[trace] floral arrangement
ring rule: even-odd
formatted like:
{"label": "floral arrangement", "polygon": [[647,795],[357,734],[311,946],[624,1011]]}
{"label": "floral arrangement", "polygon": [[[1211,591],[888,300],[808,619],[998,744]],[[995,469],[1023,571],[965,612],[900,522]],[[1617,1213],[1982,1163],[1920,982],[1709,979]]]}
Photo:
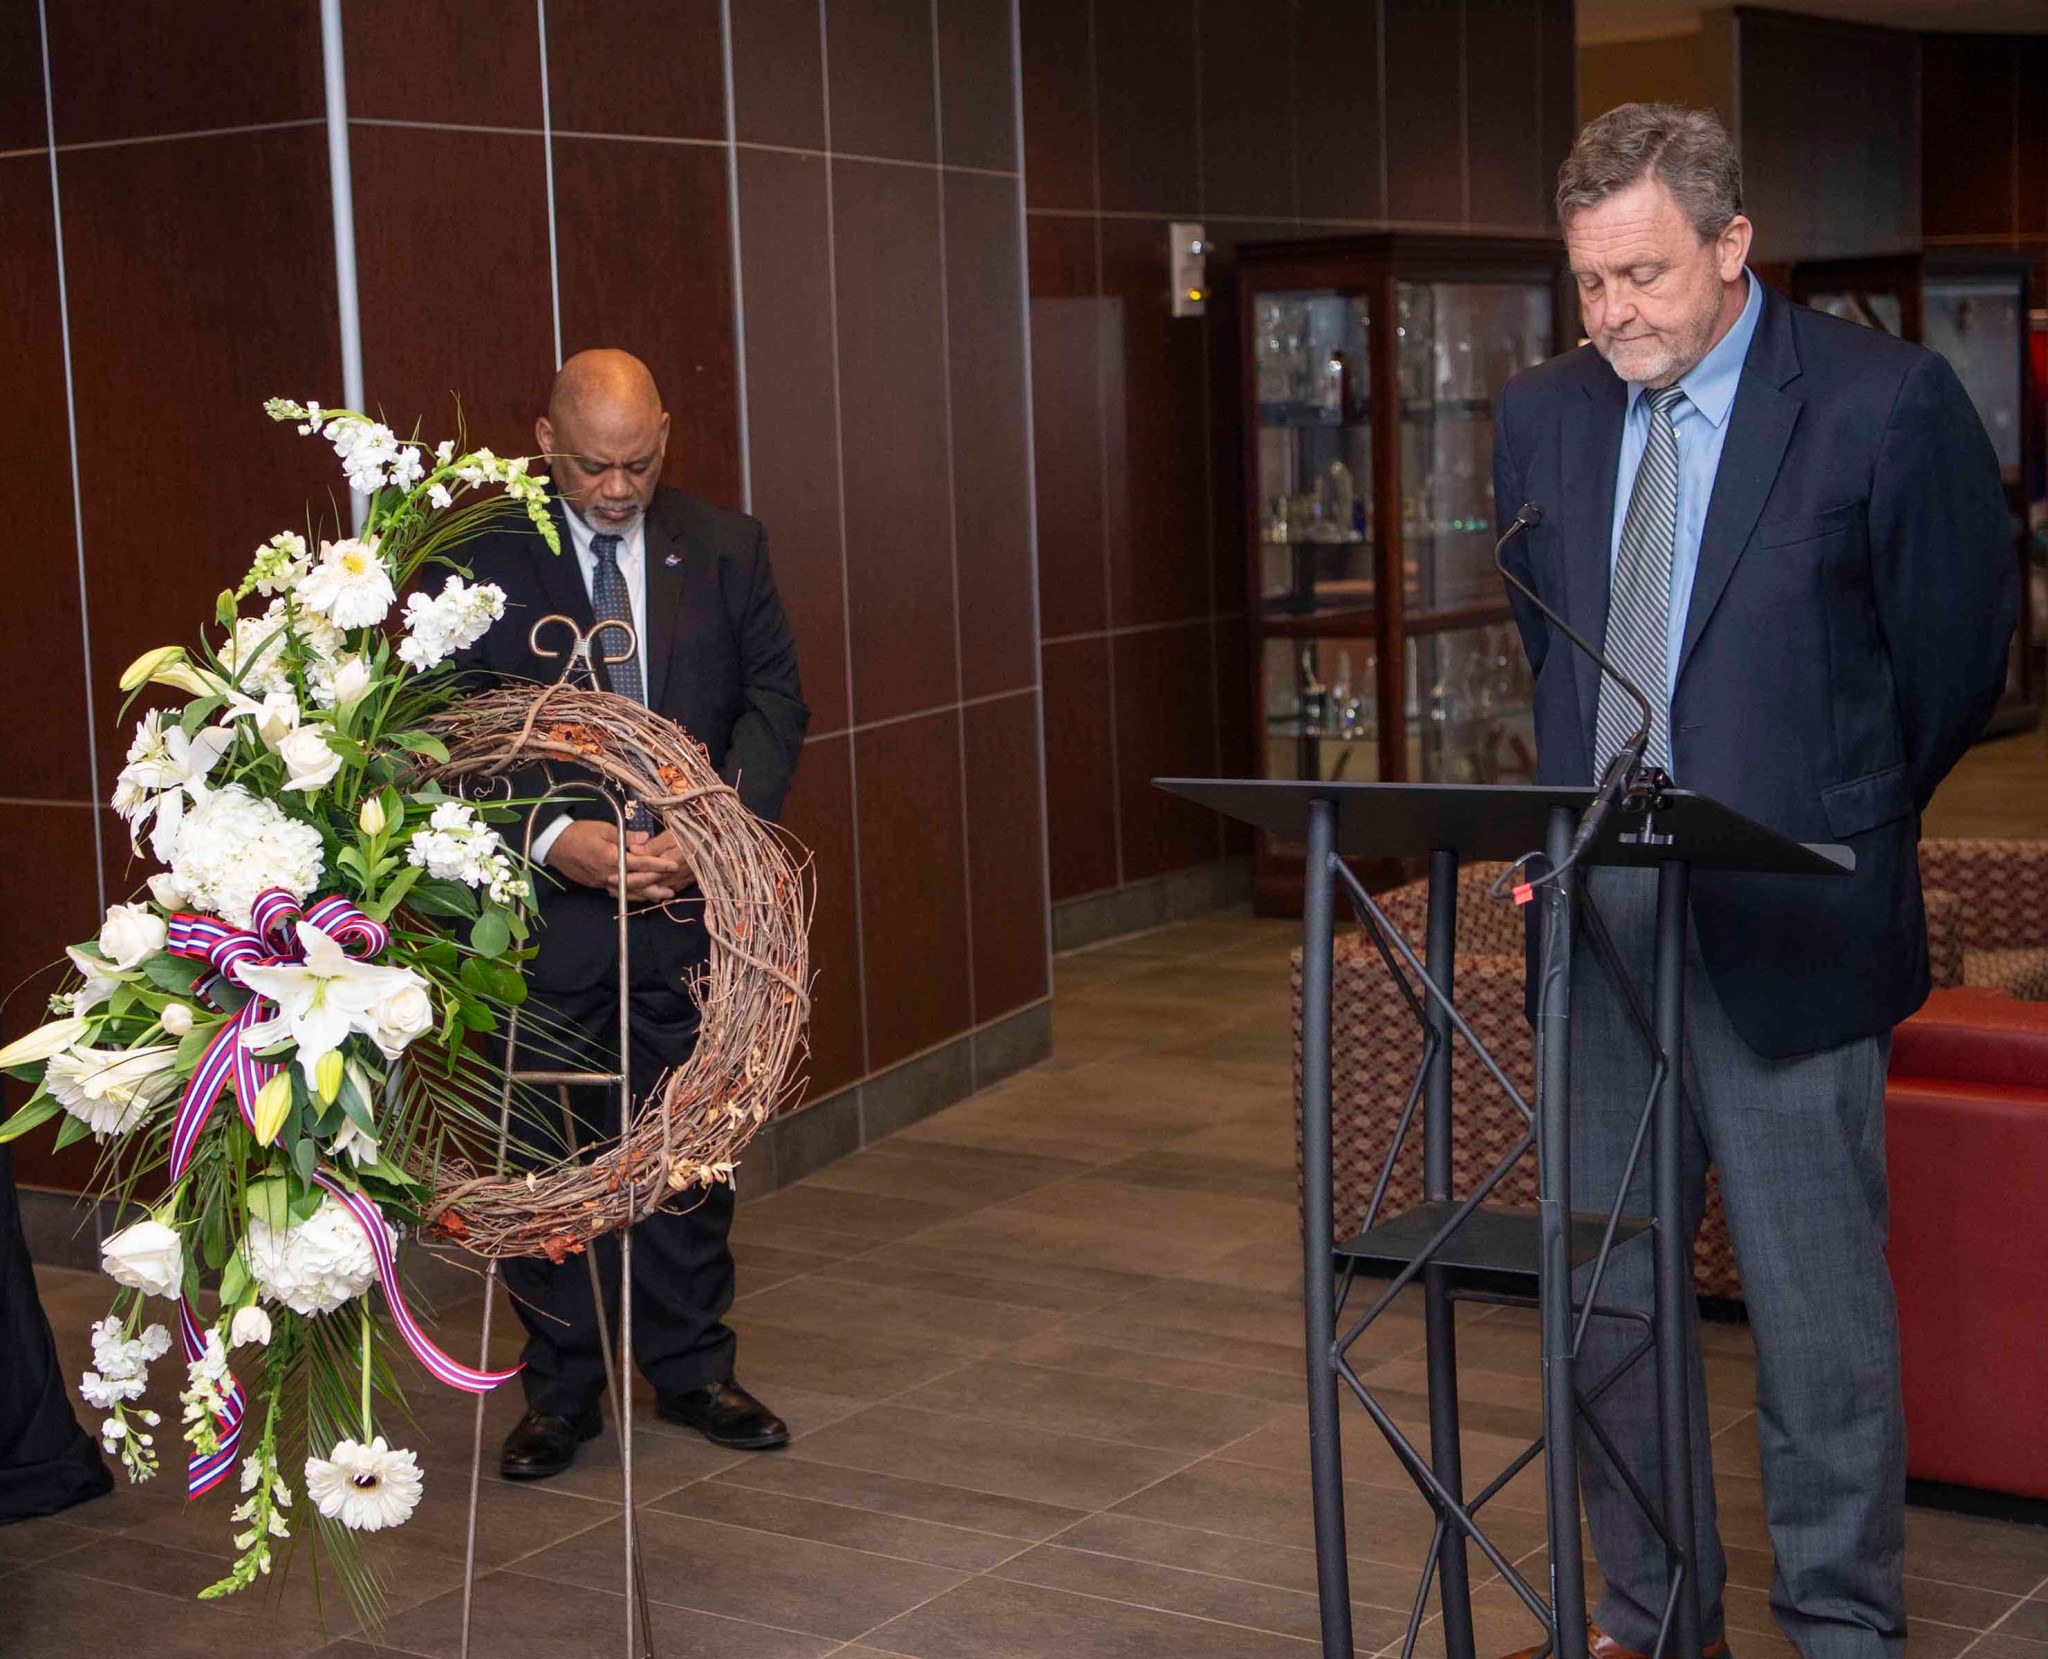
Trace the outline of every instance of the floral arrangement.
{"label": "floral arrangement", "polygon": [[[0,1068],[34,1086],[0,1142],[54,1121],[56,1144],[99,1143],[98,1194],[127,1203],[162,1188],[144,1216],[105,1241],[102,1266],[118,1287],[79,1392],[102,1417],[101,1442],[137,1482],[157,1473],[159,1414],[141,1406],[151,1365],[179,1346],[190,1497],[237,1477],[231,1529],[239,1558],[207,1597],[242,1589],[273,1569],[273,1549],[301,1530],[295,1485],[313,1510],[310,1531],[360,1607],[377,1599],[355,1535],[403,1524],[423,1492],[418,1459],[377,1431],[378,1400],[398,1398],[387,1355],[394,1333],[440,1382],[481,1393],[513,1374],[462,1367],[430,1343],[407,1306],[395,1263],[398,1229],[416,1224],[443,1152],[495,1126],[496,1079],[472,1043],[523,997],[528,884],[493,824],[514,814],[446,795],[424,770],[448,755],[429,724],[457,695],[451,659],[503,615],[503,591],[464,581],[461,545],[500,516],[522,512],[559,551],[542,477],[526,461],[404,439],[365,414],[273,399],[267,413],[331,442],[368,514],[358,535],[325,542],[287,530],[260,546],[238,589],[220,594],[212,636],[147,652],[121,676],[124,692],[166,686],[186,700],[141,715],[111,804],[159,868],[140,897],[110,908],[96,938],[67,950],[74,971],[43,1024],[0,1051]],[[435,592],[420,583],[433,566],[454,566]]]}

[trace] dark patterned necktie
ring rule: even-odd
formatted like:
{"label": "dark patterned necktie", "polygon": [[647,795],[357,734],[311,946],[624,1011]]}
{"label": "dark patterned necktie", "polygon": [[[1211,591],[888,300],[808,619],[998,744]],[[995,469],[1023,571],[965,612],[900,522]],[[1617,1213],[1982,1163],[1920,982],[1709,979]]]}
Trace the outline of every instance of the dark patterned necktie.
{"label": "dark patterned necktie", "polygon": [[[1652,724],[1645,759],[1651,764],[1670,771],[1668,636],[1679,477],[1678,454],[1673,415],[1684,390],[1676,385],[1648,393],[1650,431],[1633,485],[1613,576],[1605,648],[1610,661],[1641,688],[1652,706]],[[1594,780],[1596,784],[1636,729],[1641,715],[1633,699],[1611,680],[1603,679],[1597,709]]]}
{"label": "dark patterned necktie", "polygon": [[[623,538],[613,534],[594,534],[591,542],[594,564],[591,599],[597,622],[616,621],[635,627],[628,586],[616,559]],[[605,629],[593,641],[596,654],[607,657],[606,670],[611,690],[616,694],[644,704],[646,700],[641,666],[640,645],[636,629],[633,650],[621,658],[616,656],[623,637],[616,629]],[[628,823],[631,829],[653,831],[659,827],[648,808],[636,807]]]}

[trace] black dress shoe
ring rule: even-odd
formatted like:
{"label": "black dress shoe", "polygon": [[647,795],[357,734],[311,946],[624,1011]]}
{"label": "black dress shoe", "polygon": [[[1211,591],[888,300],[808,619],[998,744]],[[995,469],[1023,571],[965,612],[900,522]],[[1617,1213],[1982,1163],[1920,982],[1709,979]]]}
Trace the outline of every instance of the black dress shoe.
{"label": "black dress shoe", "polygon": [[765,1450],[787,1446],[790,1437],[787,1425],[732,1379],[700,1389],[657,1397],[657,1413],[662,1419],[693,1428],[717,1445],[741,1450]]}
{"label": "black dress shoe", "polygon": [[509,1480],[536,1480],[556,1476],[568,1470],[574,1463],[580,1443],[595,1438],[602,1430],[601,1410],[593,1405],[584,1415],[574,1418],[529,1410],[507,1435],[501,1454],[500,1476]]}

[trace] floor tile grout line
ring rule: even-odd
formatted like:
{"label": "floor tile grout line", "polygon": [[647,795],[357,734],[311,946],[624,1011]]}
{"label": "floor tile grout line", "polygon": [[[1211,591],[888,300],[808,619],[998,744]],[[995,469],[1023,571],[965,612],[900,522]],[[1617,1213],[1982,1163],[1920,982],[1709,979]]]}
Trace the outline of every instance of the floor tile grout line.
{"label": "floor tile grout line", "polygon": [[2044,1589],[2048,1589],[2048,1577],[2045,1577],[2023,1596],[2016,1600],[1991,1624],[1978,1633],[1958,1654],[1957,1659],[1962,1659],[1979,1645],[1984,1639],[2002,1626],[2020,1606],[2040,1595]]}

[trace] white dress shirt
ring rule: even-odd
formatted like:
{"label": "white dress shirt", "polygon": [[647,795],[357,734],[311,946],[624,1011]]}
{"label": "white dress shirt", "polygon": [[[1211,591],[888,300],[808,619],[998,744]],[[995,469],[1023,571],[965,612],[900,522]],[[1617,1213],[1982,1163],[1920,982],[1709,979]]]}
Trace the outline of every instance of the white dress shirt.
{"label": "white dress shirt", "polygon": [[[651,692],[646,631],[646,572],[644,512],[625,533],[614,555],[627,589],[644,692]],[[593,595],[597,561],[592,542],[597,533],[574,509],[565,511],[574,552],[587,594]],[[574,819],[565,813],[535,836],[531,849],[532,862],[544,865],[554,843]],[[616,630],[606,630],[593,640],[593,650],[600,654],[617,654],[620,643]]]}

